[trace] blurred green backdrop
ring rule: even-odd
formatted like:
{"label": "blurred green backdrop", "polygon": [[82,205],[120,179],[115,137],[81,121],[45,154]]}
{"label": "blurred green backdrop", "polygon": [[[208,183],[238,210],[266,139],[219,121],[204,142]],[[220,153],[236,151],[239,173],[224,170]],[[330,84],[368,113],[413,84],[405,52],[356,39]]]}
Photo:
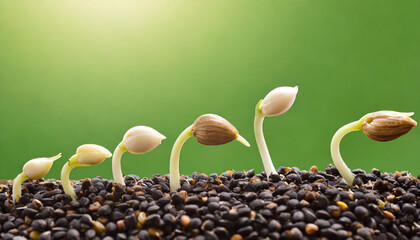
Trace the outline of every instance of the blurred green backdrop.
{"label": "blurred green backdrop", "polygon": [[[127,129],[136,125],[149,125],[168,137],[160,147],[144,155],[124,154],[122,162],[124,173],[150,177],[153,173],[168,174],[170,151],[177,136],[201,114],[215,113],[227,118],[252,145],[249,149],[236,142],[216,147],[203,146],[193,140],[187,141],[182,151],[180,164],[181,172],[188,175],[193,172],[220,173],[229,169],[263,169],[253,134],[254,105],[271,90],[279,86],[299,86],[299,92],[293,107],[285,115],[266,119],[264,125],[265,135],[275,166],[296,166],[304,170],[315,164],[323,169],[331,162],[329,146],[332,135],[342,125],[358,119],[366,113],[384,109],[420,112],[420,1],[196,1],[20,1],[2,0],[0,4],[0,178],[14,178],[28,159],[63,153],[63,157],[54,164],[48,178],[58,178],[62,166],[79,145],[86,143],[100,144],[113,151]],[[372,141],[359,132],[347,135],[341,143],[342,156],[350,167],[370,170],[375,167],[384,171],[407,170],[417,176],[420,172],[420,128],[416,127],[407,135],[391,142],[381,143]],[[87,168],[79,168],[72,172],[72,178],[76,179],[100,175],[111,179],[111,159],[100,165]]]}

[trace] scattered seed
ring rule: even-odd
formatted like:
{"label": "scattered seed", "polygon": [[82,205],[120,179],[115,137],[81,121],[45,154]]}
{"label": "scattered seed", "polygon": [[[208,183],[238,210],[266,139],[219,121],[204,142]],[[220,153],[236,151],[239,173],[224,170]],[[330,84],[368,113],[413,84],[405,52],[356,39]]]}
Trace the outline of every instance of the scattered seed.
{"label": "scattered seed", "polygon": [[316,225],[311,223],[307,223],[309,224],[306,224],[305,228],[305,232],[309,235],[311,235],[315,234],[319,231],[319,227]]}

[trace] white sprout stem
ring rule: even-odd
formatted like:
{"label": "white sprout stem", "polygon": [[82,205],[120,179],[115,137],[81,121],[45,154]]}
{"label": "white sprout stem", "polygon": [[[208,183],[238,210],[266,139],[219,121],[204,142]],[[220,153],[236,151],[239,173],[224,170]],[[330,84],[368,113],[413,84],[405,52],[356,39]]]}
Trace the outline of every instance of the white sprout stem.
{"label": "white sprout stem", "polygon": [[363,122],[362,119],[361,120],[350,123],[340,128],[334,135],[331,142],[331,155],[334,163],[344,180],[346,184],[351,185],[352,187],[355,176],[354,175],[343,160],[340,153],[339,146],[342,138],[349,132],[361,130],[361,126]]}
{"label": "white sprout stem", "polygon": [[254,129],[257,145],[261,156],[265,171],[267,176],[269,176],[272,174],[278,174],[273,164],[266,144],[263,133],[263,124],[264,116],[260,113],[259,106],[260,105],[258,102],[255,113],[254,125]]}
{"label": "white sprout stem", "polygon": [[72,197],[74,201],[76,198],[76,194],[71,184],[70,179],[70,173],[72,169],[76,167],[81,166],[80,164],[77,164],[76,159],[77,159],[77,154],[70,158],[70,159],[63,167],[61,173],[61,183],[63,187],[64,192]]}
{"label": "white sprout stem", "polygon": [[122,172],[121,165],[121,158],[125,151],[126,151],[124,146],[122,142],[116,147],[116,148],[113,154],[112,163],[112,169],[114,181],[114,183],[117,183],[122,185],[125,186],[125,184]]}
{"label": "white sprout stem", "polygon": [[185,129],[179,136],[176,140],[173,147],[171,152],[170,165],[170,189],[173,193],[174,192],[181,187],[180,184],[179,162],[179,160],[181,149],[186,140],[192,136],[192,126],[194,125],[191,125]]}
{"label": "white sprout stem", "polygon": [[22,172],[14,179],[13,186],[13,202],[17,202],[21,196],[21,184],[29,178],[26,174]]}

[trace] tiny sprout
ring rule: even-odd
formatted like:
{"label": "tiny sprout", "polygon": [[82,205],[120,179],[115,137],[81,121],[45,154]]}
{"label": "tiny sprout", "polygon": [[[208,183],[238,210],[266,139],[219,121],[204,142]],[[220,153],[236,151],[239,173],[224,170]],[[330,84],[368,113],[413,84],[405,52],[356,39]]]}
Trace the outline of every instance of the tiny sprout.
{"label": "tiny sprout", "polygon": [[278,116],[286,112],[290,109],[294,102],[298,91],[298,87],[297,86],[293,87],[280,87],[276,88],[266,95],[264,99],[259,101],[257,105],[255,110],[254,129],[257,145],[261,156],[265,171],[268,176],[272,174],[278,174],[273,164],[265,141],[263,133],[263,123],[264,117]]}
{"label": "tiny sprout", "polygon": [[18,201],[21,195],[21,184],[28,179],[38,180],[39,179],[43,178],[48,173],[51,168],[53,164],[53,162],[61,157],[61,153],[53,157],[47,158],[36,158],[29,161],[23,166],[23,172],[18,175],[14,180],[13,187],[13,200],[14,202]]}
{"label": "tiny sprout", "polygon": [[170,187],[171,191],[175,191],[180,187],[179,158],[181,149],[186,140],[192,136],[200,143],[204,145],[220,145],[236,140],[248,147],[251,145],[240,135],[235,127],[225,119],[223,117],[213,114],[206,114],[197,118],[194,123],[185,129],[176,140],[172,149],[170,163]]}
{"label": "tiny sprout", "polygon": [[69,177],[71,170],[76,167],[96,165],[101,163],[107,158],[112,156],[111,152],[105,148],[101,146],[93,144],[85,144],[78,147],[76,151],[76,154],[71,157],[66,163],[63,167],[61,173],[61,180],[64,192],[69,195],[74,199],[76,198],[76,194],[74,190],[71,185]]}
{"label": "tiny sprout", "polygon": [[122,141],[116,148],[112,160],[112,167],[114,182],[122,185],[126,185],[125,184],[122,173],[121,166],[121,158],[124,152],[127,151],[134,154],[141,154],[146,153],[151,151],[159,145],[160,145],[162,140],[167,138],[154,129],[146,126],[137,126],[128,130],[124,136]]}
{"label": "tiny sprout", "polygon": [[340,128],[334,135],[331,142],[331,154],[333,161],[344,180],[348,185],[352,186],[355,177],[354,175],[344,162],[339,151],[339,145],[342,138],[348,133],[354,131],[362,130],[364,134],[372,140],[381,141],[391,141],[409,132],[414,127],[418,124],[415,121],[409,117],[415,113],[406,113],[391,111],[379,111],[377,112],[367,114],[357,121],[348,124]]}

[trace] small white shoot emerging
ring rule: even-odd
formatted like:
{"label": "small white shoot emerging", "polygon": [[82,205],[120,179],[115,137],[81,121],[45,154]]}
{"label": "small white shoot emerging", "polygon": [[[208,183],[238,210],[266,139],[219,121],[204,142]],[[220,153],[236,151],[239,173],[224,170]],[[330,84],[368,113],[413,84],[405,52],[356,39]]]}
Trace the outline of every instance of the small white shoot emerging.
{"label": "small white shoot emerging", "polygon": [[64,193],[70,195],[75,201],[76,197],[76,194],[70,182],[70,178],[69,178],[71,170],[76,167],[97,165],[103,162],[107,158],[112,156],[111,152],[105,148],[101,146],[93,144],[85,144],[78,147],[76,151],[76,154],[71,157],[66,163],[63,167],[61,173],[61,182],[63,187]]}
{"label": "small white shoot emerging", "polygon": [[343,137],[348,133],[354,131],[362,130],[365,135],[373,140],[380,141],[391,141],[409,132],[414,127],[418,124],[415,121],[409,117],[415,113],[406,113],[391,111],[380,111],[367,114],[357,121],[348,124],[340,128],[334,135],[331,142],[331,155],[334,163],[346,183],[352,187],[355,176],[347,166],[341,156],[339,149],[339,145]]}
{"label": "small white shoot emerging", "polygon": [[167,138],[154,129],[146,126],[137,126],[128,130],[124,136],[122,141],[116,148],[112,160],[112,168],[114,183],[118,183],[125,186],[125,184],[121,168],[121,158],[123,153],[127,151],[134,154],[141,154],[146,153],[151,151],[159,145],[160,145],[162,140]]}

